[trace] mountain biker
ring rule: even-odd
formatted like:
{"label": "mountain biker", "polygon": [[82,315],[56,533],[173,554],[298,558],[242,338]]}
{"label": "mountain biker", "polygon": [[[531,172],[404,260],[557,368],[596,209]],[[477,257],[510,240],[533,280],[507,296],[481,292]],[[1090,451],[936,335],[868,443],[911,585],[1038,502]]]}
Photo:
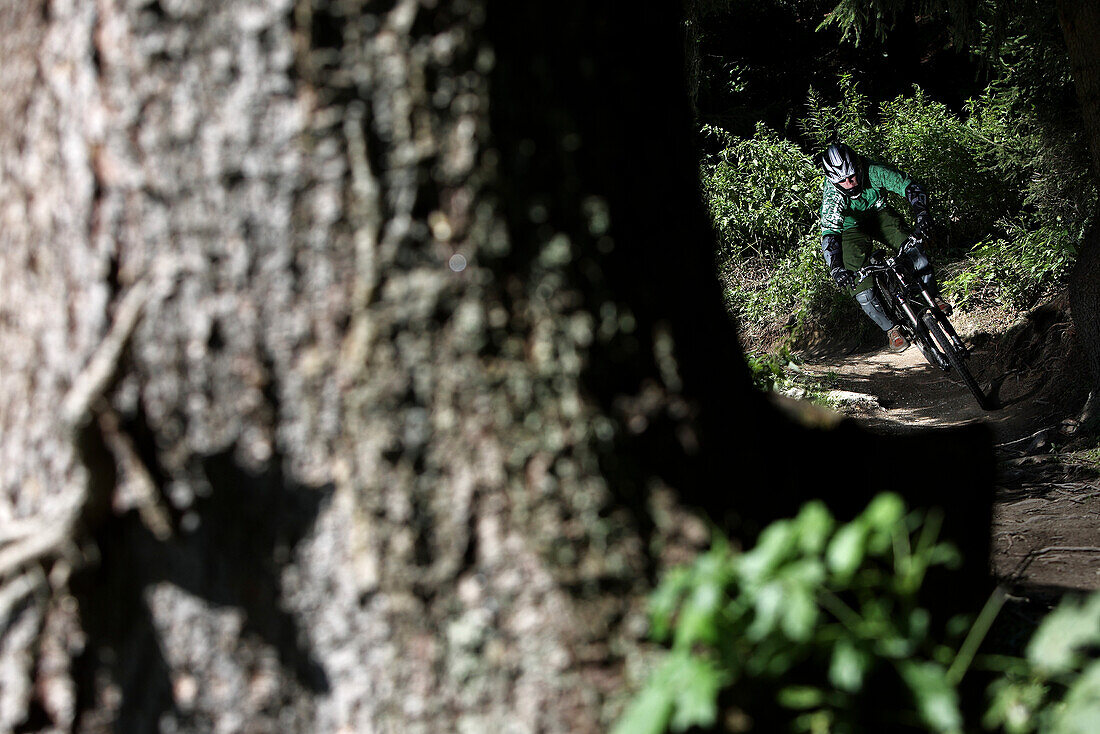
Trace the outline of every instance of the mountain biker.
{"label": "mountain biker", "polygon": [[[875,247],[875,241],[884,242],[898,250],[912,234],[916,242],[903,253],[930,292],[937,307],[949,314],[952,308],[940,297],[930,263],[919,245],[931,235],[933,222],[928,209],[927,195],[921,185],[905,174],[891,167],[863,158],[844,143],[835,143],[828,146],[820,159],[826,175],[821,213],[822,247],[830,275],[840,288],[852,294],[866,314],[886,333],[890,347],[896,351],[902,351],[909,346],[899,327],[887,315],[869,277],[856,282],[854,273],[863,266]],[[915,228],[911,234],[896,210],[886,200],[888,190],[908,200],[915,215]]]}

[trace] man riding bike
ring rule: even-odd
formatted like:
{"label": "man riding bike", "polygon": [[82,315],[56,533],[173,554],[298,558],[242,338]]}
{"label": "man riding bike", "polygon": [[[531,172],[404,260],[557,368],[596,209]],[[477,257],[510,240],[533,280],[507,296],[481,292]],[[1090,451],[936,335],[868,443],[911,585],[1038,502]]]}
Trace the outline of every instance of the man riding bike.
{"label": "man riding bike", "polygon": [[[856,283],[855,272],[862,267],[875,248],[875,241],[887,243],[896,251],[913,235],[916,242],[903,253],[932,296],[937,307],[945,313],[950,313],[950,307],[939,295],[930,263],[919,246],[932,233],[932,222],[925,191],[919,184],[898,170],[861,157],[844,143],[835,143],[828,146],[821,158],[826,177],[821,213],[822,247],[830,275],[840,288],[852,294],[866,314],[886,333],[890,347],[897,352],[909,346],[898,325],[888,317],[873,287],[872,278],[865,278]],[[900,215],[886,200],[887,190],[907,199],[915,215],[915,231],[910,233]]]}

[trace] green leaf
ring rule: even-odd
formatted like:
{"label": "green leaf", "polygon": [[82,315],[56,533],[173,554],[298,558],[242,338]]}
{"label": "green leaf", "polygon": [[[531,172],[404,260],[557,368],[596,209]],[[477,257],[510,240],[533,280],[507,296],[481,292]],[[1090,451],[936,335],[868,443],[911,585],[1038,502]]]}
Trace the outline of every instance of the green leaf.
{"label": "green leaf", "polygon": [[676,627],[674,645],[683,648],[689,648],[693,645],[700,642],[712,644],[716,641],[718,632],[717,623],[724,596],[723,589],[714,579],[708,579],[700,582],[691,592],[683,604]]}
{"label": "green leaf", "polygon": [[760,641],[769,635],[775,628],[779,618],[784,599],[784,587],[782,582],[775,581],[759,588],[753,596],[754,606],[754,620],[746,631],[747,638],[752,641]]}
{"label": "green leaf", "polygon": [[1072,684],[1064,699],[1064,705],[1055,718],[1050,734],[1095,734],[1100,726],[1100,659],[1089,665]]}
{"label": "green leaf", "polygon": [[989,690],[991,701],[982,721],[984,728],[992,730],[1002,726],[1006,734],[1030,734],[1035,731],[1038,725],[1038,712],[1044,701],[1047,692],[1045,686],[1035,680],[1019,681],[1002,678],[994,681]]}
{"label": "green leaf", "polygon": [[866,551],[868,528],[863,523],[854,522],[843,526],[839,529],[830,542],[826,552],[826,560],[828,569],[843,580],[849,579],[862,564]]}
{"label": "green leaf", "polygon": [[834,647],[829,669],[828,676],[830,683],[840,690],[850,693],[856,692],[862,688],[864,678],[872,663],[872,658],[867,652],[859,649],[850,638],[841,638]]}
{"label": "green leaf", "polygon": [[893,493],[881,493],[874,498],[857,520],[868,528],[867,552],[877,556],[884,556],[893,549],[895,537],[904,530],[905,505],[901,498]]}
{"label": "green leaf", "polygon": [[677,567],[669,571],[649,597],[650,633],[651,638],[657,641],[663,641],[667,640],[671,631],[674,616],[692,580],[692,575],[690,569],[686,567]]}
{"label": "green leaf", "polygon": [[780,690],[777,695],[777,699],[781,706],[789,709],[804,710],[820,707],[825,701],[825,694],[821,689],[810,686],[788,686]]}
{"label": "green leaf", "polygon": [[954,734],[962,731],[962,720],[957,691],[948,681],[945,667],[934,662],[926,661],[906,661],[899,664],[899,672],[914,696],[921,719],[935,731],[941,734]]}
{"label": "green leaf", "polygon": [[781,520],[772,523],[762,532],[755,547],[738,558],[736,566],[744,583],[750,585],[768,582],[773,571],[789,558],[797,543],[797,531],[790,520]]}
{"label": "green leaf", "polygon": [[1026,650],[1027,659],[1041,671],[1051,673],[1067,672],[1077,667],[1080,661],[1080,650],[1090,645],[1100,644],[1100,593],[1095,593],[1084,602],[1068,598],[1045,618],[1030,640]]}
{"label": "green leaf", "polygon": [[717,695],[729,678],[709,660],[683,650],[671,653],[652,674],[641,691],[613,727],[612,734],[661,734],[667,730],[682,731],[695,726],[712,727],[717,719]]}
{"label": "green leaf", "polygon": [[663,734],[667,729],[673,710],[673,693],[656,674],[647,683],[630,704],[611,730],[611,734]]}
{"label": "green leaf", "polygon": [[718,694],[727,679],[711,661],[695,656],[683,656],[678,664],[675,685],[674,711],[670,725],[673,731],[684,731],[695,726],[706,728],[713,726],[717,719],[717,702]]}
{"label": "green leaf", "polygon": [[823,551],[836,523],[833,517],[823,502],[816,500],[804,505],[794,522],[797,532],[799,548],[807,555],[818,555]]}
{"label": "green leaf", "polygon": [[804,586],[787,587],[780,623],[782,629],[788,638],[796,642],[807,642],[812,637],[819,613],[812,589]]}
{"label": "green leaf", "polygon": [[903,519],[906,511],[904,502],[899,495],[889,492],[879,494],[875,497],[861,515],[860,519],[867,523],[870,528],[891,533]]}
{"label": "green leaf", "polygon": [[815,558],[806,558],[789,564],[783,567],[777,575],[778,579],[790,584],[808,587],[817,587],[822,585],[826,578],[825,564]]}

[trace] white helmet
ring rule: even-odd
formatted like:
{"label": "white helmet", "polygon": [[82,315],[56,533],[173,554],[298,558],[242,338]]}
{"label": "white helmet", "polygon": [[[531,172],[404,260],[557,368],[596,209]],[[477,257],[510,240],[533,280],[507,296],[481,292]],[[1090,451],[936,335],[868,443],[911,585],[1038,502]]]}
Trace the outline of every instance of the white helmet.
{"label": "white helmet", "polygon": [[[843,143],[835,143],[828,146],[822,156],[822,163],[827,179],[845,195],[852,198],[859,196],[864,186],[863,175],[860,169],[860,158],[850,147]],[[856,186],[849,188],[844,188],[838,184],[854,175],[856,176]]]}

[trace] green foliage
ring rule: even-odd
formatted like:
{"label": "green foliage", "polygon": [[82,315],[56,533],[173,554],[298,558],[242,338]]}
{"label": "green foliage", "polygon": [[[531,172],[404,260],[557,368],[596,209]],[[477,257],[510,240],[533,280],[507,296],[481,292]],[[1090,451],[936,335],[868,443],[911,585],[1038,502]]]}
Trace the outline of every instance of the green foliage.
{"label": "green foliage", "polygon": [[831,105],[817,89],[810,88],[805,107],[805,116],[797,122],[804,137],[813,149],[820,151],[833,141],[842,140],[854,147],[869,154],[874,147],[874,132],[868,116],[870,101],[860,90],[850,74],[842,74],[838,79],[839,100]]}
{"label": "green foliage", "polygon": [[[821,149],[832,140],[845,140],[863,155],[900,169],[925,185],[931,196],[931,204],[940,227],[939,236],[944,242],[970,242],[988,232],[998,217],[1005,216],[1019,207],[1020,199],[1014,179],[1004,177],[996,152],[982,134],[972,129],[967,120],[928,98],[921,88],[914,88],[913,96],[902,96],[880,103],[875,111],[850,76],[842,76],[839,85],[842,100],[833,105],[825,104],[819,94],[811,90],[807,104],[808,112],[801,125],[804,135]],[[898,199],[898,210],[907,214],[909,205]]]}
{"label": "green foliage", "polygon": [[823,268],[816,222],[820,208],[823,179],[810,158],[794,143],[759,125],[752,139],[740,139],[711,126],[704,126],[703,135],[718,151],[705,157],[700,166],[701,187],[718,235],[717,264],[731,310],[747,323],[768,324],[784,323],[793,318],[790,328],[796,331],[815,319],[851,306],[828,278]]}
{"label": "green foliage", "polygon": [[792,142],[783,140],[763,125],[759,125],[751,139],[739,139],[711,126],[703,126],[703,135],[720,145],[719,152],[704,159],[701,166],[701,180],[703,191],[719,236],[719,257],[761,256],[787,252],[800,243],[805,233],[803,223],[812,218],[820,206],[820,177],[811,160]]}
{"label": "green foliage", "polygon": [[855,318],[859,312],[854,300],[836,288],[826,272],[818,236],[810,233],[795,247],[780,255],[744,260],[729,258],[719,263],[719,275],[726,287],[727,304],[744,324],[785,324],[789,333],[794,334],[818,323]]}
{"label": "green foliage", "polygon": [[[959,647],[936,637],[956,625],[941,625],[920,603],[921,584],[933,569],[954,566],[960,559],[952,546],[938,539],[939,517],[909,512],[898,495],[879,494],[855,520],[840,524],[819,500],[806,504],[795,518],[770,524],[752,549],[739,554],[720,536],[693,564],[670,570],[653,594],[650,605],[651,637],[671,647],[614,727],[613,734],[654,734],[715,725],[731,701],[753,718],[764,710],[779,710],[786,731],[840,734],[861,731],[860,719],[870,702],[860,697],[891,679],[906,696],[897,711],[897,721],[941,734],[963,731],[965,718],[957,688],[968,667],[991,662],[974,655],[1002,600],[996,594]],[[1085,654],[1100,645],[1100,597],[1099,593],[1084,603],[1068,601],[1042,623],[1027,647],[1027,659],[999,658],[992,660],[1004,673],[993,680],[983,722],[988,729],[1014,734],[1066,734],[1093,731],[1100,716],[1100,662]]]}
{"label": "green foliage", "polygon": [[1036,304],[1040,298],[1063,281],[1076,256],[1075,239],[1057,222],[1045,226],[1025,222],[1002,222],[1005,235],[980,241],[971,250],[962,268],[943,282],[944,290],[957,306],[963,308],[981,307],[995,303],[1018,310],[1025,310]]}
{"label": "green foliage", "polygon": [[824,380],[811,376],[801,369],[802,360],[785,344],[770,352],[747,352],[745,356],[755,387],[763,392],[774,392],[791,397],[830,407],[830,403],[827,394],[829,379]]}
{"label": "green foliage", "polygon": [[[842,34],[841,41],[852,37],[857,47],[861,43],[864,31],[871,31],[876,38],[884,40],[895,24],[898,14],[908,9],[904,0],[840,0],[819,26],[819,31],[834,25]],[[926,0],[921,5],[921,13],[934,15],[938,24],[946,20],[946,27],[955,43],[961,46],[973,40],[980,29],[987,29],[991,26],[999,26],[999,22],[1004,13],[1004,4],[986,0]]]}
{"label": "green foliage", "polygon": [[987,728],[1002,730],[1008,734],[1082,734],[1095,731],[1100,720],[1100,660],[1095,658],[1095,652],[1100,646],[1100,593],[1083,600],[1068,598],[1043,620],[1027,644],[1025,660],[1007,660],[1007,672],[990,686],[990,705],[982,722]]}
{"label": "green foliage", "polygon": [[884,39],[888,30],[893,24],[901,5],[881,0],[841,0],[833,10],[829,13],[818,27],[819,31],[834,25],[842,33],[841,38],[842,42],[851,36],[857,46],[861,43],[864,30],[871,30],[876,38]]}
{"label": "green foliage", "polygon": [[[655,640],[670,643],[672,652],[647,683],[614,731],[634,733],[638,721],[650,720],[648,731],[681,731],[693,725],[708,726],[716,720],[718,693],[757,678],[772,681],[774,703],[789,711],[796,731],[812,720],[829,722],[827,731],[854,731],[859,695],[870,675],[893,675],[912,692],[913,714],[938,732],[958,732],[961,719],[941,648],[929,638],[929,614],[916,601],[921,582],[930,567],[955,564],[957,555],[951,546],[936,540],[935,520],[922,524],[895,494],[882,494],[851,522],[840,524],[820,501],[808,503],[794,519],[779,521],[766,528],[753,550],[737,554],[721,538],[691,566],[672,571],[654,593],[651,606],[652,634]],[[693,698],[689,710],[681,709],[683,680],[670,688],[669,682],[690,656],[701,661],[694,669],[709,703]]]}

